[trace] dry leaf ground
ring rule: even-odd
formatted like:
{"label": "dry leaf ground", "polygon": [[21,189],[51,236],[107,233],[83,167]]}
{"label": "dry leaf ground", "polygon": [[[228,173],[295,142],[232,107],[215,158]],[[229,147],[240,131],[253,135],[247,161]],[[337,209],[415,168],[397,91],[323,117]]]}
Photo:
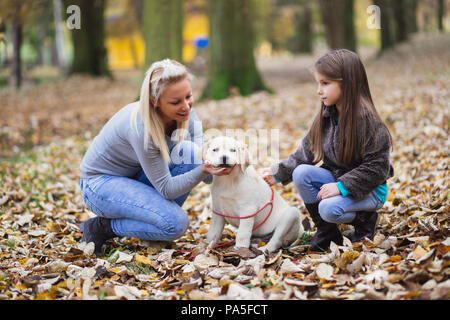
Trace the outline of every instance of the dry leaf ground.
{"label": "dry leaf ground", "polygon": [[[449,169],[449,120],[450,38],[443,35],[421,36],[386,53],[379,60],[367,59],[366,64],[372,92],[377,108],[390,127],[395,142],[392,160],[396,173],[388,183],[390,191],[387,203],[381,210],[380,223],[374,240],[355,243],[345,242],[343,246],[332,245],[327,254],[308,254],[302,241],[269,257],[262,255],[245,261],[225,248],[214,249],[208,256],[202,255],[190,260],[191,253],[179,251],[193,248],[204,238],[208,227],[210,207],[209,186],[201,184],[194,189],[184,206],[191,218],[191,225],[186,235],[172,243],[151,242],[130,238],[117,238],[109,243],[104,258],[98,259],[92,255],[93,246],[80,244],[79,222],[88,214],[81,198],[78,182],[80,161],[95,133],[113,112],[136,97],[138,85],[128,82],[76,77],[57,83],[1,92],[2,109],[0,138],[3,155],[10,155],[27,145],[31,150],[0,161],[0,299],[305,299],[446,299],[450,298]],[[206,128],[279,129],[280,157],[285,157],[296,147],[310,124],[318,104],[314,83],[305,70],[315,61],[312,57],[263,61],[261,65],[267,83],[276,90],[276,94],[257,93],[249,97],[234,96],[222,101],[199,102],[195,107]],[[275,188],[292,204],[306,212],[303,203],[292,185]],[[257,170],[275,161],[273,154],[258,158]],[[227,227],[222,240],[234,238],[234,229]],[[342,225],[343,232],[348,232],[350,227]]]}

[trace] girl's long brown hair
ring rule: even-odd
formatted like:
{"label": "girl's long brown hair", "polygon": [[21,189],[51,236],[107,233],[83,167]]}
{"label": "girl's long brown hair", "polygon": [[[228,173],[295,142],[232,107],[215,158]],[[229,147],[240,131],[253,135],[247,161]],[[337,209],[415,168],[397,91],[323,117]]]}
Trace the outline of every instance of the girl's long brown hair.
{"label": "girl's long brown hair", "polygon": [[[345,49],[338,49],[329,52],[320,58],[315,64],[315,70],[330,80],[339,81],[341,85],[341,103],[342,107],[339,116],[339,139],[338,160],[343,164],[347,165],[359,159],[364,151],[367,139],[374,138],[376,143],[377,138],[374,131],[375,129],[373,121],[366,121],[366,119],[376,119],[383,123],[374,105],[369,88],[368,80],[364,66],[356,53]],[[315,118],[312,125],[310,135],[310,147],[315,157],[314,161],[317,162],[323,159],[322,138],[322,127],[323,111],[327,108],[322,101],[320,111]],[[392,139],[390,135],[391,143]]]}

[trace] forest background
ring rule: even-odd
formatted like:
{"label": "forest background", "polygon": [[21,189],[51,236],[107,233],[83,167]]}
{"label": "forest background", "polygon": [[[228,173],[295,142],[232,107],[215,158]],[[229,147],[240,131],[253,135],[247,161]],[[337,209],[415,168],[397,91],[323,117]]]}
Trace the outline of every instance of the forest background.
{"label": "forest background", "polygon": [[[450,49],[448,0],[241,0],[175,0],[167,1],[145,0],[0,0],[0,299],[187,299],[245,298],[256,299],[448,299],[450,285],[449,190],[449,109]],[[193,83],[196,110],[206,129],[279,129],[279,156],[284,158],[297,147],[317,110],[318,102],[311,70],[316,59],[331,48],[347,48],[358,53],[366,66],[375,104],[394,137],[394,149],[391,155],[396,174],[388,181],[389,193],[374,240],[334,247],[327,254],[309,254],[305,251],[307,239],[281,251],[275,256],[244,260],[226,250],[216,252],[206,261],[194,261],[179,250],[193,248],[207,233],[210,210],[209,186],[201,184],[193,190],[184,207],[192,222],[185,236],[172,243],[150,243],[130,238],[116,239],[109,244],[105,257],[97,259],[89,248],[80,246],[79,223],[89,215],[79,191],[79,164],[92,139],[110,117],[123,106],[136,100],[144,73],[153,61],[168,57],[184,62],[195,76]],[[275,187],[288,202],[300,208],[303,216],[308,217],[294,186]],[[258,159],[257,170],[276,160],[268,155]],[[224,240],[233,239],[235,230],[230,225],[225,229]],[[351,231],[351,226],[341,225],[342,231]],[[315,231],[311,221],[310,235]]]}

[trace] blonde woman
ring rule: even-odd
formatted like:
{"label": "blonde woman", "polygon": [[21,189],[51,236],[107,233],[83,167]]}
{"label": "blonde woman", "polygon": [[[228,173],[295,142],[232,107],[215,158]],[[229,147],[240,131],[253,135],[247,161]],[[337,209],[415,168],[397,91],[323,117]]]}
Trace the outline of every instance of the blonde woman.
{"label": "blonde woman", "polygon": [[108,121],[93,141],[82,160],[80,182],[82,196],[86,206],[98,216],[81,223],[82,241],[94,242],[96,255],[101,256],[101,248],[105,241],[117,236],[126,236],[149,240],[173,240],[185,234],[189,224],[188,216],[181,207],[192,189],[202,181],[209,182],[211,174],[221,175],[228,173],[222,168],[216,169],[207,164],[203,164],[197,157],[197,150],[202,144],[202,124],[192,108],[194,102],[191,86],[191,76],[183,65],[173,60],[167,59],[153,63],[147,72],[141,88],[140,100],[123,107]]}

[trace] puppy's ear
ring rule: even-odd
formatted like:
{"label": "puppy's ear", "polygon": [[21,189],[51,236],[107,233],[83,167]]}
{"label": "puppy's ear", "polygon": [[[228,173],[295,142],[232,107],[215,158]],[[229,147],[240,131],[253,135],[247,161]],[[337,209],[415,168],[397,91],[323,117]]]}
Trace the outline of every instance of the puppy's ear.
{"label": "puppy's ear", "polygon": [[203,144],[202,148],[200,149],[199,149],[197,157],[198,156],[203,162],[205,159],[207,150],[208,150],[210,143],[210,141],[206,142],[208,143]]}
{"label": "puppy's ear", "polygon": [[239,143],[238,149],[239,161],[239,162],[242,172],[245,172],[248,167],[250,164],[250,154],[248,148],[248,146],[244,143]]}

